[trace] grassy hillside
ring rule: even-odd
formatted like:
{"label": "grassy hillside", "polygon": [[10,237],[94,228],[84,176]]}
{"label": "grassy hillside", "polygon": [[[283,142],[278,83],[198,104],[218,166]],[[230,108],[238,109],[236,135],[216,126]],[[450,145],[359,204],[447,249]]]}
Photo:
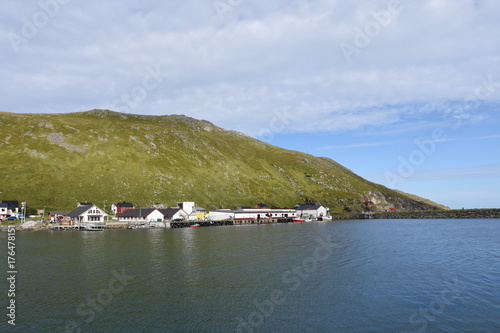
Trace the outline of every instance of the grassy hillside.
{"label": "grassy hillside", "polygon": [[367,181],[330,159],[312,156],[304,153],[282,149],[233,131],[224,130],[208,122],[178,115],[164,116],[148,116],[124,114],[105,110],[95,110],[86,112],[65,114],[22,114],[0,113],[0,149],[2,162],[0,166],[0,199],[27,201],[29,206],[57,209],[72,209],[78,201],[91,201],[101,206],[124,200],[143,206],[159,203],[173,205],[178,201],[195,201],[197,205],[212,208],[251,205],[262,202],[269,206],[292,207],[297,203],[318,202],[340,212],[345,204],[358,209],[364,200],[373,200],[381,210],[393,205],[402,210],[425,209],[434,208],[435,204],[419,200]]}

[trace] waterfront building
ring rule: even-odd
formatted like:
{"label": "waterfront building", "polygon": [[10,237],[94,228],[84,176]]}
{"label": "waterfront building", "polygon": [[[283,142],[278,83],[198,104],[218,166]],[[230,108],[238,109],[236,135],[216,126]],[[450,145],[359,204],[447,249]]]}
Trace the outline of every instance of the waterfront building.
{"label": "waterfront building", "polygon": [[4,203],[0,203],[0,220],[5,220],[10,215],[9,211],[10,212],[8,204]]}
{"label": "waterfront building", "polygon": [[120,216],[121,214],[127,210],[133,209],[135,208],[133,203],[127,202],[121,202],[117,203],[113,203],[111,206],[111,210],[116,216]]}
{"label": "waterfront building", "polygon": [[238,209],[232,210],[226,209],[222,209],[214,211],[210,211],[206,219],[217,221],[218,220],[254,220],[275,219],[277,220],[297,217],[297,211],[294,209],[271,209],[257,208],[259,209],[251,208],[244,208],[242,209]]}
{"label": "waterfront building", "polygon": [[105,223],[105,217],[109,215],[104,212],[104,211],[95,205],[91,203],[80,203],[78,207],[66,215],[75,223],[90,223],[88,222],[96,223],[94,222]]}
{"label": "waterfront building", "polygon": [[164,218],[164,214],[158,209],[154,208],[141,208],[137,209],[130,209],[123,212],[119,217],[119,222],[128,222],[133,224],[137,224],[153,222],[163,222]]}
{"label": "waterfront building", "polygon": [[321,205],[310,205],[300,204],[296,206],[298,216],[303,217],[307,217],[313,219],[318,219],[329,216],[330,214],[329,208],[327,208]]}

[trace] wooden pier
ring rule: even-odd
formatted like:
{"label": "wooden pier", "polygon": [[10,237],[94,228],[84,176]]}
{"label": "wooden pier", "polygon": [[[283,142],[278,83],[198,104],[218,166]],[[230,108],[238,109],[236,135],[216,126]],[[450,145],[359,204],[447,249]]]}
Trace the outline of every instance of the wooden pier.
{"label": "wooden pier", "polygon": [[233,225],[256,224],[284,223],[288,223],[293,222],[293,218],[278,218],[274,219],[236,219],[232,220],[212,221],[207,221],[171,222],[170,225],[171,228],[202,227],[215,226]]}
{"label": "wooden pier", "polygon": [[218,226],[229,225],[233,225],[233,221],[231,220],[226,220],[224,221],[192,221],[184,222],[186,221],[178,222],[171,222],[170,225],[171,228],[176,228],[197,227]]}

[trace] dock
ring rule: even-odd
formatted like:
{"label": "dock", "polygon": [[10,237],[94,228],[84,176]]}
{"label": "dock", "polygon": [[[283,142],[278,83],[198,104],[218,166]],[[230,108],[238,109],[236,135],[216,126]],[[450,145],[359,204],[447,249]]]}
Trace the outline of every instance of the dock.
{"label": "dock", "polygon": [[233,225],[233,221],[229,220],[224,220],[226,221],[190,221],[174,222],[170,222],[170,227],[173,228],[200,227],[217,226],[229,225]]}
{"label": "dock", "polygon": [[233,225],[256,224],[284,223],[288,223],[293,222],[293,218],[276,218],[274,219],[236,219],[216,221],[193,221],[171,222],[169,227],[173,228],[200,227],[216,226]]}

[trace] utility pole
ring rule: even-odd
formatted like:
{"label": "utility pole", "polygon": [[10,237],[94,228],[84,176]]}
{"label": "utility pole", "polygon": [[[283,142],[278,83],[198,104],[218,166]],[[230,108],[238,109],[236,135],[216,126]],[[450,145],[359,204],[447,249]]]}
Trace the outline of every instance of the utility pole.
{"label": "utility pole", "polygon": [[26,210],[26,202],[22,202],[22,212],[23,216],[22,220],[24,224],[26,222],[26,218],[25,214]]}
{"label": "utility pole", "polygon": [[107,215],[106,208],[106,199],[104,202],[104,208],[103,206],[104,214],[105,214],[104,217],[104,223],[107,223],[106,219]]}

